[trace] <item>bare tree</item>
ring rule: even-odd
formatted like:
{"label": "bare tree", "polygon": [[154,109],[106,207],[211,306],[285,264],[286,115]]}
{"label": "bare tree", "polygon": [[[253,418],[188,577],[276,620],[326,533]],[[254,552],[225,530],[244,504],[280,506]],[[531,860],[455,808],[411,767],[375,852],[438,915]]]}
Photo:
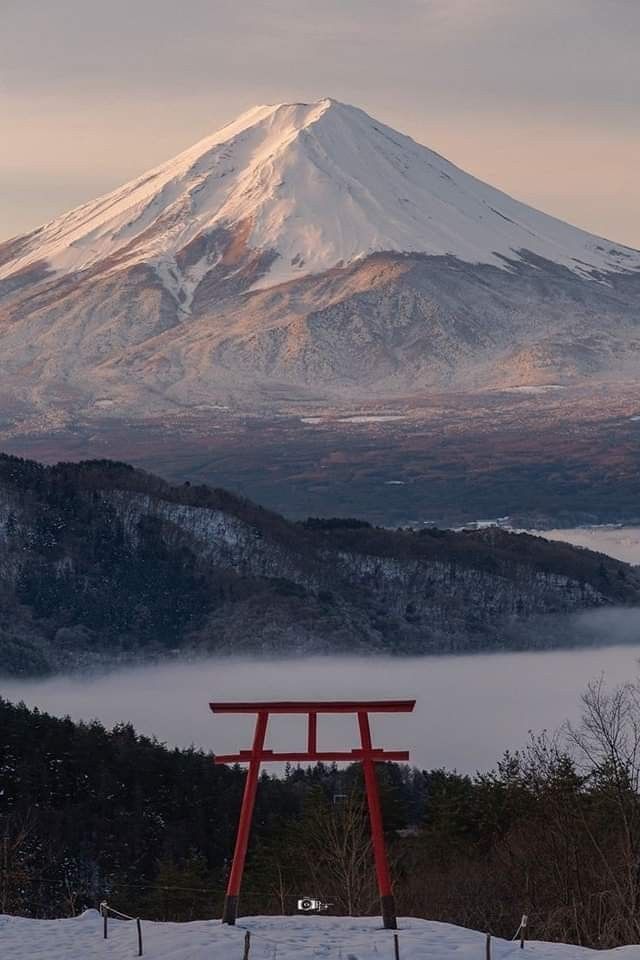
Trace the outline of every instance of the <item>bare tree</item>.
{"label": "bare tree", "polygon": [[372,861],[372,849],[366,807],[361,797],[351,793],[338,804],[314,803],[304,820],[305,838],[304,853],[308,871],[318,891],[330,899],[337,909],[348,915],[360,915],[369,913],[376,901]]}
{"label": "bare tree", "polygon": [[619,918],[629,942],[638,942],[640,932],[640,682],[626,683],[609,691],[602,677],[588,685],[582,699],[584,708],[580,725],[567,727],[568,742],[573,748],[578,763],[591,785],[603,801],[603,813],[610,816],[609,830],[595,830],[585,805],[581,804],[581,821],[586,830],[609,888],[608,896],[615,899]]}

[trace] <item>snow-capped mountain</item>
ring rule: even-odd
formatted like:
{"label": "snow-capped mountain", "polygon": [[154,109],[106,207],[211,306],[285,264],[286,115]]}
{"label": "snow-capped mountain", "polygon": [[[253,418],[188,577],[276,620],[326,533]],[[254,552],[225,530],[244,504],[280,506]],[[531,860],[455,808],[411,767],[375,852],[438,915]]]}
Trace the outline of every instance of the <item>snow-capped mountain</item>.
{"label": "snow-capped mountain", "polygon": [[640,253],[592,235],[535,210],[472,177],[432,151],[350,106],[325,98],[314,103],[259,106],[166,163],[122,187],[0,247],[0,342],[4,380],[15,378],[20,397],[55,396],[64,403],[140,406],[228,401],[241,383],[266,390],[274,382],[315,389],[397,391],[438,385],[537,382],[636,369],[635,306],[640,288]]}
{"label": "snow-capped mountain", "polygon": [[351,263],[379,251],[418,252],[434,256],[450,255],[465,261],[501,266],[524,250],[584,274],[640,268],[640,253],[602,240],[522,204],[460,170],[439,155],[373,119],[357,108],[326,99],[310,104],[286,104],[256,107],[172,160],[105,196],[54,220],[26,238],[18,255],[0,270],[2,278],[42,261],[58,274],[82,271],[108,261],[111,270],[139,263],[152,264],[170,291],[189,296],[216,261],[206,252],[183,271],[176,260],[189,245],[219,229],[242,229],[246,246],[274,258],[258,285],[263,287]]}

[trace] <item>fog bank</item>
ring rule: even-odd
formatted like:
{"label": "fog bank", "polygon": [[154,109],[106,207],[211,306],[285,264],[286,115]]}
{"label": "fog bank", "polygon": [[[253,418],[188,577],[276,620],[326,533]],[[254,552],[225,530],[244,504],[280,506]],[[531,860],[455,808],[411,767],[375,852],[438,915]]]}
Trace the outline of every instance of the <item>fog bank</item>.
{"label": "fog bank", "polygon": [[640,564],[640,527],[632,526],[598,525],[599,526],[526,531],[550,540],[563,541],[608,555],[631,564]]}
{"label": "fog bank", "polygon": [[[196,663],[180,663],[132,668],[93,678],[61,677],[38,681],[3,680],[0,686],[1,696],[60,715],[68,714],[75,719],[97,718],[108,726],[130,720],[141,733],[154,735],[171,745],[192,745],[222,753],[251,746],[251,718],[213,715],[208,709],[210,699],[362,699],[414,697],[418,700],[415,714],[374,718],[374,735],[382,746],[411,749],[412,762],[426,769],[441,766],[472,772],[492,767],[505,749],[516,749],[526,742],[529,730],[553,729],[565,720],[579,716],[579,698],[588,681],[604,672],[611,685],[631,679],[637,674],[640,644],[573,650],[407,659],[326,657],[291,660],[252,661],[215,658]],[[319,748],[356,746],[358,736],[351,717],[322,717],[319,727]],[[293,718],[273,719],[267,744],[284,749],[302,748],[304,731]]]}

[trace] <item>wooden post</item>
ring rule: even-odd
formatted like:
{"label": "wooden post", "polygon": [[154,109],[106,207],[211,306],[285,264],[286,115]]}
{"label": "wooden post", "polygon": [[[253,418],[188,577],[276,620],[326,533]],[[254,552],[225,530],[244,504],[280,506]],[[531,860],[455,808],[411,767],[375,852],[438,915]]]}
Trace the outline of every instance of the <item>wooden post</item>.
{"label": "wooden post", "polygon": [[251,938],[250,931],[245,931],[244,946],[243,960],[249,960],[250,948],[250,942]]}
{"label": "wooden post", "polygon": [[526,937],[526,932],[528,917],[526,914],[522,916],[521,927],[520,948],[524,950],[524,946]]}
{"label": "wooden post", "polygon": [[107,911],[105,902],[100,902],[100,912],[103,918],[103,939],[108,939],[107,916]]}
{"label": "wooden post", "polygon": [[143,950],[142,931],[140,918],[136,919],[138,942],[138,957],[143,957]]}
{"label": "wooden post", "polygon": [[486,935],[485,954],[485,960],[491,960],[491,936],[488,932]]}
{"label": "wooden post", "polygon": [[394,960],[400,960],[399,940],[397,932],[394,935]]}

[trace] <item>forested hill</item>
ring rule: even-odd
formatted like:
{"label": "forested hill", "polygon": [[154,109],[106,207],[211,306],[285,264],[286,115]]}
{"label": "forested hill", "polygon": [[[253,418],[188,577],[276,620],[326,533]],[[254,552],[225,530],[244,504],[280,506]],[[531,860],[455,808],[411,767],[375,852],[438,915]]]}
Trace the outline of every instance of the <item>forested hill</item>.
{"label": "forested hill", "polygon": [[567,639],[563,615],[590,608],[640,602],[640,577],[634,568],[596,553],[539,538],[492,529],[455,532],[435,529],[390,531],[355,520],[311,520],[295,524],[227,491],[187,484],[177,487],[119,462],[96,461],[48,466],[0,455],[0,673],[44,673],[79,666],[179,654],[349,652],[429,653],[553,644]]}

